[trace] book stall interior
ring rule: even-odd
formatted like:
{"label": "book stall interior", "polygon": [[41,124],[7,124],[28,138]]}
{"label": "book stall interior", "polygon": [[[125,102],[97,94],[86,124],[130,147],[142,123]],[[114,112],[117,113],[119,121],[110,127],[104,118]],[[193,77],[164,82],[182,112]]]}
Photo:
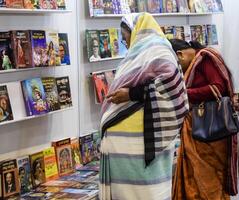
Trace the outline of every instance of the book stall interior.
{"label": "book stall interior", "polygon": [[[105,198],[99,195],[101,189],[100,179],[105,175],[101,173],[102,163],[101,144],[103,137],[104,126],[101,126],[102,112],[105,108],[110,88],[118,74],[118,66],[123,62],[127,62],[127,56],[131,49],[127,49],[127,44],[120,25],[123,16],[148,13],[155,19],[166,40],[179,39],[187,42],[196,41],[205,47],[213,48],[221,53],[230,70],[234,86],[234,97],[239,105],[239,64],[237,49],[239,42],[236,38],[239,30],[239,15],[237,10],[239,2],[222,0],[0,0],[0,142],[0,199],[33,200],[57,199],[84,200],[109,200],[114,198]],[[118,200],[142,200],[128,197]],[[234,195],[231,199],[236,200],[239,196]]]}

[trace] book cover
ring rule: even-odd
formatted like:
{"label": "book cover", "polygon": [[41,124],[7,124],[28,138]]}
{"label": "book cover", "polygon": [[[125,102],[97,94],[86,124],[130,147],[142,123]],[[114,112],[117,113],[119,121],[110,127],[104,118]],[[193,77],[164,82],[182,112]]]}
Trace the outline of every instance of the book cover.
{"label": "book cover", "polygon": [[6,121],[13,120],[13,115],[10,101],[8,93],[7,86],[5,85],[1,85],[0,88],[0,123]]}
{"label": "book cover", "polygon": [[130,8],[128,3],[127,0],[119,0],[120,7],[121,9],[121,13],[119,14],[129,14],[130,12]]}
{"label": "book cover", "polygon": [[201,44],[205,46],[207,45],[207,26],[206,25],[202,25],[202,43]]}
{"label": "book cover", "polygon": [[13,69],[15,66],[13,56],[13,51],[11,41],[10,32],[0,32],[0,70],[6,70]]}
{"label": "book cover", "polygon": [[196,13],[204,13],[204,8],[202,4],[202,1],[200,0],[194,0],[194,4]]}
{"label": "book cover", "polygon": [[31,30],[30,33],[32,48],[32,60],[33,66],[38,67],[39,67],[47,66],[48,62],[47,64],[48,59],[47,54],[47,49],[46,38],[45,31],[39,30]]}
{"label": "book cover", "polygon": [[35,1],[33,0],[23,0],[23,4],[25,9],[35,9],[34,5]]}
{"label": "book cover", "polygon": [[208,45],[218,45],[218,39],[216,25],[212,24],[208,25],[207,26],[207,41]]}
{"label": "book cover", "polygon": [[75,168],[76,170],[80,168],[82,165],[82,160],[80,152],[79,139],[80,138],[75,138],[71,139],[72,157],[74,170]]}
{"label": "book cover", "polygon": [[51,148],[48,148],[44,150],[43,149],[44,161],[44,165],[45,175],[46,181],[54,180],[58,178],[58,171],[56,157],[55,151],[54,147],[49,147]]}
{"label": "book cover", "polygon": [[45,177],[45,173],[44,169],[45,169],[44,161],[44,157],[43,152],[40,152],[30,155],[30,161],[32,172],[32,176],[33,186],[36,187],[45,182],[46,181]]}
{"label": "book cover", "polygon": [[136,4],[137,3],[138,12],[146,12],[147,11],[147,7],[146,2],[145,0],[137,0]]}
{"label": "book cover", "polygon": [[118,14],[122,14],[121,0],[116,0],[117,5],[118,9]]}
{"label": "book cover", "polygon": [[119,9],[118,11],[119,8],[118,7],[117,0],[112,0],[112,4],[113,14],[119,14]]}
{"label": "book cover", "polygon": [[160,13],[160,0],[148,0],[147,3],[147,11],[150,13]]}
{"label": "book cover", "polygon": [[58,9],[65,10],[66,9],[66,5],[65,0],[55,0],[57,1],[57,5]]}
{"label": "book cover", "polygon": [[25,156],[17,159],[18,171],[20,183],[20,188],[21,194],[26,194],[24,193],[30,192],[33,186],[32,183],[31,170],[29,156]]}
{"label": "book cover", "polygon": [[111,54],[113,58],[118,57],[119,57],[119,52],[118,37],[118,32],[116,28],[109,28],[110,43],[111,49]]}
{"label": "book cover", "polygon": [[222,1],[220,0],[212,0],[212,6],[213,4],[212,8],[213,12],[223,12],[223,8]]}
{"label": "book cover", "polygon": [[208,12],[213,12],[213,4],[212,0],[204,0],[205,3],[207,7]]}
{"label": "book cover", "polygon": [[83,166],[78,170],[83,171],[85,170],[86,171],[94,171],[99,172],[100,168],[100,161],[99,160],[95,160]]}
{"label": "book cover", "polygon": [[188,0],[188,6],[191,13],[195,13],[196,12],[195,5],[195,0]]}
{"label": "book cover", "polygon": [[51,187],[51,186],[54,187],[70,187],[76,184],[78,182],[70,181],[58,180],[60,179],[56,180],[54,180],[46,182],[47,183],[42,184],[42,186]]}
{"label": "book cover", "polygon": [[95,16],[104,14],[104,11],[103,0],[91,0],[87,1],[89,2],[89,7],[91,16]]}
{"label": "book cover", "polygon": [[67,175],[68,174],[73,172],[72,157],[71,146],[71,142],[69,137],[68,139],[66,139],[55,142],[52,143],[52,146],[55,147],[56,157],[57,157],[57,161],[59,176]]}
{"label": "book cover", "polygon": [[100,52],[101,58],[107,58],[112,56],[111,54],[110,41],[109,34],[108,30],[101,30],[99,31],[100,47]]}
{"label": "book cover", "polygon": [[173,39],[175,34],[174,33],[174,26],[164,26],[165,35],[167,38],[168,39]]}
{"label": "book cover", "polygon": [[184,25],[184,31],[185,41],[190,42],[192,40],[191,37],[191,30],[189,25]]}
{"label": "book cover", "polygon": [[104,72],[93,72],[92,75],[92,77],[96,93],[95,96],[96,94],[97,103],[98,103],[102,104],[108,92],[108,84],[106,79],[105,76]]}
{"label": "book cover", "polygon": [[103,0],[104,14],[114,14],[113,7],[113,5],[112,0]]}
{"label": "book cover", "polygon": [[64,189],[64,187],[50,186],[44,186],[42,185],[38,187],[33,191],[39,192],[50,193],[54,193],[59,192]]}
{"label": "book cover", "polygon": [[101,141],[100,134],[97,130],[97,132],[92,133],[93,141],[93,148],[94,160],[99,160],[100,158],[100,145]]}
{"label": "book cover", "polygon": [[174,29],[174,38],[177,39],[185,40],[184,30],[184,26],[175,26]]}
{"label": "book cover", "polygon": [[68,38],[68,34],[66,33],[58,33],[59,41],[59,54],[61,61],[61,65],[70,65],[70,56],[69,49]]}
{"label": "book cover", "polygon": [[0,7],[6,7],[6,0],[0,0]]}
{"label": "book cover", "polygon": [[92,62],[97,61],[101,59],[100,55],[99,40],[99,34],[98,30],[86,30],[86,36],[87,48],[88,58],[90,62]]}
{"label": "book cover", "polygon": [[191,30],[192,41],[195,41],[193,40],[200,42],[202,45],[203,43],[204,38],[203,33],[202,26],[200,25],[192,25],[190,26]]}
{"label": "book cover", "polygon": [[92,134],[88,135],[85,136],[81,137],[80,136],[79,142],[80,140],[80,148],[82,159],[82,163],[85,164],[89,163],[90,162],[94,159],[93,144],[93,138]]}
{"label": "book cover", "polygon": [[11,39],[13,51],[14,58],[14,62],[16,66],[16,68],[25,68],[32,67],[32,53],[31,44],[30,40],[29,31],[18,30],[16,31],[12,31],[11,34]]}
{"label": "book cover", "polygon": [[118,29],[118,39],[119,53],[120,58],[121,57],[125,57],[125,56],[127,52],[127,48],[125,44],[123,42],[121,31],[122,30]]}
{"label": "book cover", "polygon": [[46,96],[46,100],[48,105],[49,111],[53,111],[61,109],[60,108],[59,98],[57,90],[56,81],[54,77],[44,77],[46,78],[42,78],[42,82],[43,86]]}
{"label": "book cover", "polygon": [[178,12],[182,13],[186,13],[190,12],[189,9],[187,0],[177,0],[177,6]]}
{"label": "book cover", "polygon": [[70,86],[69,77],[59,77],[57,78],[56,79],[57,89],[59,98],[60,108],[63,109],[67,108],[72,106],[72,102]]}
{"label": "book cover", "polygon": [[163,3],[164,12],[167,13],[173,13],[177,12],[177,5],[176,0],[164,0]]}
{"label": "book cover", "polygon": [[0,168],[2,179],[2,190],[3,196],[4,198],[8,197],[12,195],[15,195],[20,193],[20,188],[18,176],[18,172],[16,160],[14,159],[15,160],[11,160],[3,161],[0,166],[1,170]]}
{"label": "book cover", "polygon": [[114,70],[110,70],[104,71],[105,78],[107,82],[108,86],[109,87],[110,87],[115,77],[116,70],[112,69]]}
{"label": "book cover", "polygon": [[21,81],[23,93],[27,114],[29,116],[33,115],[37,115],[44,114],[48,112],[48,106],[46,100],[46,94],[45,94],[41,79],[42,78],[32,78],[34,79],[30,79],[22,81]]}
{"label": "book cover", "polygon": [[58,9],[57,2],[57,0],[49,0],[51,1],[47,0],[39,0],[39,5],[40,9]]}
{"label": "book cover", "polygon": [[137,13],[138,11],[137,5],[137,1],[135,0],[127,0],[127,4],[129,5],[130,11],[132,13]]}
{"label": "book cover", "polygon": [[46,34],[47,51],[47,62],[48,66],[60,66],[61,64],[61,59],[59,55],[59,39],[58,34],[57,32],[47,31]]}
{"label": "book cover", "polygon": [[20,9],[24,7],[23,2],[23,0],[6,0],[6,7],[9,8],[16,8]]}

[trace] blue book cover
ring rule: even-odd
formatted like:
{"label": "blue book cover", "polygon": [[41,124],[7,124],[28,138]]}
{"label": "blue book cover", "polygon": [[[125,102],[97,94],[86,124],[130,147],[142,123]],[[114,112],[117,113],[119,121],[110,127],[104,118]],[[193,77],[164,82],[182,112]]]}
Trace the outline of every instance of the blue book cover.
{"label": "blue book cover", "polygon": [[17,161],[18,169],[20,184],[20,188],[21,194],[24,194],[31,191],[32,187],[31,170],[30,165],[30,161],[28,156],[24,156],[26,157],[18,158]]}
{"label": "blue book cover", "polygon": [[34,115],[38,115],[48,113],[48,106],[46,100],[46,94],[45,94],[41,79],[39,78],[35,78],[31,79],[25,80],[21,82],[23,91],[23,96],[24,94],[26,109],[28,117],[29,116]]}
{"label": "blue book cover", "polygon": [[38,67],[47,66],[48,64],[47,47],[45,31],[39,30],[34,30],[30,31],[31,42],[32,46],[32,56],[33,66]]}
{"label": "blue book cover", "polygon": [[69,65],[71,64],[70,61],[69,43],[68,42],[68,34],[66,33],[58,33],[59,41],[59,55],[61,59],[61,65]]}
{"label": "blue book cover", "polygon": [[216,25],[207,25],[207,44],[210,45],[218,45],[218,39]]}
{"label": "blue book cover", "polygon": [[121,57],[125,57],[125,56],[127,52],[127,48],[126,47],[122,42],[122,36],[120,28],[118,31],[118,36],[119,50],[119,56]]}

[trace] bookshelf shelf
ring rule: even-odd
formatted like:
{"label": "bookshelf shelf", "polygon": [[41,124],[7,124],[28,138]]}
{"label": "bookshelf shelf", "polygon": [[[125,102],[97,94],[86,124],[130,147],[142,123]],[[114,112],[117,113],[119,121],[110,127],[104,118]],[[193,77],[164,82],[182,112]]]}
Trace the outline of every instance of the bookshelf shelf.
{"label": "bookshelf shelf", "polygon": [[[178,16],[204,16],[216,14],[221,14],[224,12],[209,12],[205,13],[161,13],[151,14],[155,17],[166,17],[175,16],[173,17]],[[124,16],[124,14],[101,14],[103,15],[92,16],[92,18],[119,18]]]}
{"label": "bookshelf shelf", "polygon": [[111,58],[113,57],[109,58],[104,58],[96,61],[92,61],[89,63],[101,62],[105,61],[116,60],[122,59],[125,57],[121,56],[119,57]]}
{"label": "bookshelf shelf", "polygon": [[52,10],[48,9],[50,10],[44,9],[21,9],[5,8],[0,8],[0,14],[50,14],[59,13],[63,14],[66,13],[70,13],[73,11],[69,10]]}
{"label": "bookshelf shelf", "polygon": [[73,110],[73,107],[69,107],[69,108],[59,110],[50,112],[45,114],[40,115],[28,116],[22,118],[9,121],[3,122],[0,123],[0,126],[7,125],[7,124],[11,124],[19,122],[33,119],[42,117],[46,116],[50,116],[54,114],[59,113],[70,110]]}

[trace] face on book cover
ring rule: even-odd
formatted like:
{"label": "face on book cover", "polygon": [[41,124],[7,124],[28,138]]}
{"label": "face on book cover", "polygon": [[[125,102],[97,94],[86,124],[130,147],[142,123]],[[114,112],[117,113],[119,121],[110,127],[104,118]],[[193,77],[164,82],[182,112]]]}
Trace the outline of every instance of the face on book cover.
{"label": "face on book cover", "polygon": [[5,193],[8,194],[16,191],[15,178],[14,172],[9,172],[5,174]]}
{"label": "face on book cover", "polygon": [[166,9],[168,13],[169,11],[169,13],[173,12],[173,4],[172,0],[167,0],[166,5]]}

